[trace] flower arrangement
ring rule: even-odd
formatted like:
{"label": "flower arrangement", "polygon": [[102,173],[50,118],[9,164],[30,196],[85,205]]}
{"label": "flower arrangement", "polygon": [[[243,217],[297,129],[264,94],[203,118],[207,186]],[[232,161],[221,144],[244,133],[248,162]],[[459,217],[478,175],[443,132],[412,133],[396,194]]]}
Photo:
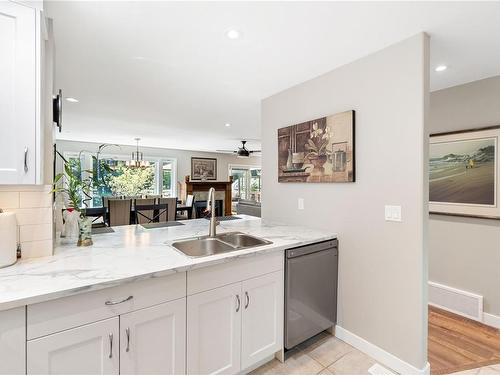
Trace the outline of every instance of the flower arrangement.
{"label": "flower arrangement", "polygon": [[331,137],[331,129],[327,126],[323,129],[319,127],[317,122],[315,122],[309,138],[306,144],[309,152],[306,156],[306,158],[311,159],[316,159],[322,157],[327,157],[332,153],[326,148],[329,142]]}

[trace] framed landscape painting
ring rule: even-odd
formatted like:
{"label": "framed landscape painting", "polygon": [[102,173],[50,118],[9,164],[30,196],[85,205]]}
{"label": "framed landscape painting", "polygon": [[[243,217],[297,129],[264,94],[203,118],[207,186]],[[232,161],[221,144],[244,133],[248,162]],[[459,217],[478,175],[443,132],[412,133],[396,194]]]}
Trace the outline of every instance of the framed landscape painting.
{"label": "framed landscape painting", "polygon": [[429,213],[500,219],[499,196],[498,184],[499,180],[498,145],[500,134],[500,127],[491,127],[474,130],[468,130],[431,135],[429,154]]}
{"label": "framed landscape painting", "polygon": [[308,183],[323,182],[331,183],[340,182],[355,182],[355,153],[354,136],[355,112],[351,110],[278,129],[278,182],[304,182]]}
{"label": "framed landscape painting", "polygon": [[217,158],[213,158],[191,157],[191,180],[217,180]]}

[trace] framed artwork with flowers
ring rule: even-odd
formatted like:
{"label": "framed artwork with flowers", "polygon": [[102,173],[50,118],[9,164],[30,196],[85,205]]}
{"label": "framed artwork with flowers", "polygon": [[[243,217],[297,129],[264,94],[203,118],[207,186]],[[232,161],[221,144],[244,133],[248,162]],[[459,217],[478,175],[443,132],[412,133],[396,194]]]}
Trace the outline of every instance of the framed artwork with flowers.
{"label": "framed artwork with flowers", "polygon": [[278,182],[355,182],[355,111],[351,110],[278,129]]}

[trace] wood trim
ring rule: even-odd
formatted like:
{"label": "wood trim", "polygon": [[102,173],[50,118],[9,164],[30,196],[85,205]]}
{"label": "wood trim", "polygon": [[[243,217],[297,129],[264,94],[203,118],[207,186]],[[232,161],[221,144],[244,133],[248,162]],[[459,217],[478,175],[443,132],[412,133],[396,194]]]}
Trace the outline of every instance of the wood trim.
{"label": "wood trim", "polygon": [[229,177],[229,181],[191,181],[188,175],[185,177],[186,189],[186,195],[192,195],[196,191],[207,191],[212,187],[214,187],[216,191],[225,191],[224,206],[224,216],[231,216],[232,214],[231,208],[232,202],[232,186],[233,180],[232,176]]}
{"label": "wood trim", "polygon": [[433,133],[429,135],[430,137],[441,136],[451,135],[467,133],[481,131],[491,130],[495,130],[500,129],[500,125],[496,125],[492,126],[488,126],[476,128],[472,128],[454,131],[443,132],[437,133]]}

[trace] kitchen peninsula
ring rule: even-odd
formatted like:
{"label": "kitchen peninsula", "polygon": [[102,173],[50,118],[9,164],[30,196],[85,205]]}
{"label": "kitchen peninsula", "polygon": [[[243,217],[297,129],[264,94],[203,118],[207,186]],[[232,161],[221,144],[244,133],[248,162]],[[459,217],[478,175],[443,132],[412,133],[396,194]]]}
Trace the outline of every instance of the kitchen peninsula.
{"label": "kitchen peninsula", "polygon": [[50,374],[56,368],[62,371],[77,359],[85,373],[154,373],[159,368],[168,368],[170,373],[211,373],[224,367],[230,372],[247,371],[267,361],[283,349],[283,254],[285,249],[337,238],[335,234],[275,223],[241,215],[239,220],[221,222],[217,229],[221,233],[238,231],[273,242],[262,246],[197,258],[188,257],[171,246],[174,241],[208,234],[208,223],[206,219],[191,220],[182,225],[165,228],[145,229],[140,226],[115,227],[115,232],[93,236],[94,245],[88,249],[66,244],[57,245],[54,256],[20,261],[14,266],[0,270],[0,348],[5,370],[12,374]]}

